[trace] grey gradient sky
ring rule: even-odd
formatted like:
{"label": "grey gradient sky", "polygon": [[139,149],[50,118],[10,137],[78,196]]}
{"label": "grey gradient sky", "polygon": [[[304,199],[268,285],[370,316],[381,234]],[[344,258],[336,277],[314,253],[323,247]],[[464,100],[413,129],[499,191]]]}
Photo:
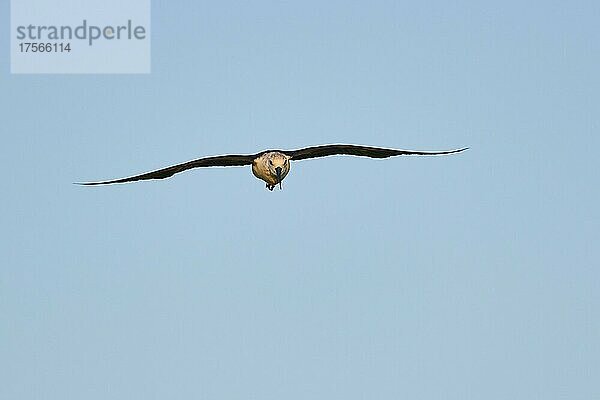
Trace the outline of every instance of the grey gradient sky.
{"label": "grey gradient sky", "polygon": [[[410,4],[395,1],[215,2],[153,2],[152,17],[152,75],[9,75],[9,58],[0,57],[1,157],[3,169],[0,220],[0,399],[144,399],[183,398],[220,399],[591,399],[600,396],[599,241],[600,16],[599,2],[425,2]],[[426,150],[471,146],[468,152],[451,157],[374,160],[340,157],[294,163],[282,191],[268,192],[247,168],[194,170],[167,180],[108,187],[77,187],[70,182],[120,177],[207,155],[254,152],[267,148],[294,148],[333,141]],[[8,56],[8,29],[0,37],[0,50]],[[3,25],[9,21],[6,1],[0,8]]]}

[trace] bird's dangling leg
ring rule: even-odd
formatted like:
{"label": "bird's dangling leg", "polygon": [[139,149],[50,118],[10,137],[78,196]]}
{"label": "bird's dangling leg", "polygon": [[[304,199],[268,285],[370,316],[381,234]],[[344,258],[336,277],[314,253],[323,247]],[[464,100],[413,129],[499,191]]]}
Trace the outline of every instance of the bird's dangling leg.
{"label": "bird's dangling leg", "polygon": [[267,183],[266,186],[266,188],[270,190],[271,191],[273,191],[275,186],[276,185],[271,185]]}

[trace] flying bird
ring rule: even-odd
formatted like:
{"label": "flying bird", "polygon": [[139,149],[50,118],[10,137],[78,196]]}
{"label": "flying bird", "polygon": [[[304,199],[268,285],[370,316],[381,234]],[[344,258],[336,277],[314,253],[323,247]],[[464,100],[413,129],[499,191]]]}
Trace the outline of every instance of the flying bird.
{"label": "flying bird", "polygon": [[308,147],[296,150],[266,150],[252,155],[226,155],[205,157],[134,176],[111,180],[94,182],[78,183],[85,186],[116,184],[145,180],[160,179],[168,178],[175,174],[194,168],[207,167],[226,167],[251,165],[253,174],[258,178],[266,182],[266,188],[272,191],[277,184],[281,187],[281,183],[290,171],[290,162],[294,161],[338,155],[345,155],[374,158],[378,159],[404,155],[444,155],[462,152],[469,148],[441,151],[418,151],[343,144],[333,144]]}

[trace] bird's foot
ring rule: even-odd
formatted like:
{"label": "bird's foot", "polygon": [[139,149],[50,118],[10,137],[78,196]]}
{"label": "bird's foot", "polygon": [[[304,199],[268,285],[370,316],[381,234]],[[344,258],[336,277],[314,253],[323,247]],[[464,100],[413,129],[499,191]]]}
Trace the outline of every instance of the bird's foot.
{"label": "bird's foot", "polygon": [[266,186],[266,188],[270,190],[271,191],[273,191],[275,187],[275,185],[271,185],[267,183]]}

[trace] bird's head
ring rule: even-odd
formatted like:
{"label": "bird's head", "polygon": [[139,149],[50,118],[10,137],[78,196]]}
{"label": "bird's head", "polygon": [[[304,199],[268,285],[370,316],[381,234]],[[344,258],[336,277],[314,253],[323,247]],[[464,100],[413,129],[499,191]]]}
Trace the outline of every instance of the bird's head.
{"label": "bird's head", "polygon": [[272,152],[267,154],[267,166],[271,174],[276,180],[277,183],[279,183],[281,189],[281,183],[289,171],[290,167],[290,157],[282,153],[278,152]]}

